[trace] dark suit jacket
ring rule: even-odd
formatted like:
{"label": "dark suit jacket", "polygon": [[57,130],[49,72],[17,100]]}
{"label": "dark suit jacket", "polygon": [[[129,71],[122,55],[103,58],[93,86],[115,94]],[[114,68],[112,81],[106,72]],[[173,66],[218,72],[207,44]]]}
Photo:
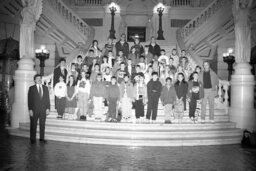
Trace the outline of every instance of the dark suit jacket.
{"label": "dark suit jacket", "polygon": [[64,82],[66,82],[66,78],[68,73],[66,69],[64,69],[64,75],[62,74],[61,69],[60,67],[56,67],[58,68],[54,69],[54,75],[53,82],[53,86],[57,85],[55,84],[59,82],[59,77],[62,75],[64,78]]}
{"label": "dark suit jacket", "polygon": [[43,91],[43,96],[41,99],[36,85],[34,85],[30,87],[28,93],[28,109],[33,111],[33,113],[45,113],[46,111],[46,109],[49,109],[50,111],[50,101],[48,88],[46,86],[42,85]]}

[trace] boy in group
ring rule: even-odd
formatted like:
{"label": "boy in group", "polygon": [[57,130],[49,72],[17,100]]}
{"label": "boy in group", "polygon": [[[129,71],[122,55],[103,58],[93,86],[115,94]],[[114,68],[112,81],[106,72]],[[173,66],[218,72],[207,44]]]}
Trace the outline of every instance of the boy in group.
{"label": "boy in group", "polygon": [[106,121],[111,122],[117,122],[116,116],[117,112],[117,105],[120,98],[120,92],[119,88],[117,84],[117,81],[115,76],[114,75],[111,79],[111,84],[108,86],[107,91],[107,97],[106,95],[107,99],[109,108],[108,109],[108,115]]}
{"label": "boy in group", "polygon": [[132,65],[132,60],[129,58],[127,61],[126,69],[125,69],[129,74],[129,76],[133,76],[131,75],[135,72],[135,68],[133,64]]}
{"label": "boy in group", "polygon": [[172,49],[172,53],[171,53],[170,57],[173,58],[173,64],[177,69],[177,67],[179,64],[179,57],[177,53],[177,49]]}
{"label": "boy in group", "polygon": [[147,45],[145,45],[144,50],[143,56],[145,56],[145,61],[147,65],[149,65],[153,59],[153,54],[149,52],[149,46]]}
{"label": "boy in group", "polygon": [[80,76],[82,68],[83,65],[82,56],[80,55],[78,55],[77,58],[75,65],[76,70]]}
{"label": "boy in group", "polygon": [[158,79],[158,74],[157,72],[153,72],[152,74],[152,78],[147,85],[147,90],[148,102],[146,118],[149,122],[152,118],[151,123],[155,123],[157,115],[158,105],[158,104],[162,89],[162,85],[160,81]]}
{"label": "boy in group", "polygon": [[161,49],[160,54],[161,54],[158,59],[159,62],[162,63],[166,63],[164,64],[169,65],[169,58],[170,57],[166,56],[166,53],[164,49]]}
{"label": "boy in group", "polygon": [[128,73],[126,69],[126,66],[124,62],[121,62],[120,64],[120,68],[117,70],[115,76],[116,74],[117,79],[117,83],[120,84],[124,79],[124,75],[128,75]]}
{"label": "boy in group", "polygon": [[90,49],[87,56],[85,57],[83,63],[87,65],[87,66],[91,66],[93,63],[93,59],[95,58],[94,51],[93,49]]}
{"label": "boy in group", "polygon": [[145,73],[147,68],[146,65],[145,61],[145,57],[144,56],[140,56],[138,65],[140,65],[140,69],[142,73]]}
{"label": "boy in group", "polygon": [[90,98],[93,102],[93,107],[94,105],[93,112],[94,116],[95,114],[95,120],[99,120],[101,121],[103,120],[103,116],[104,112],[103,109],[104,105],[103,101],[106,97],[106,87],[104,83],[103,81],[102,83],[102,76],[99,72],[96,77],[96,81],[92,83],[91,89],[90,92]]}
{"label": "boy in group", "polygon": [[135,84],[133,90],[133,94],[134,104],[136,120],[137,123],[142,122],[143,122],[144,116],[144,106],[147,102],[147,86],[144,81],[144,75],[145,74],[141,73],[137,76],[138,78],[138,79]]}
{"label": "boy in group", "polygon": [[57,118],[63,118],[63,115],[65,111],[66,103],[67,87],[65,81],[64,83],[64,79],[62,75],[59,77],[59,81],[54,87],[54,94],[56,98],[56,103],[55,103],[58,115]]}
{"label": "boy in group", "polygon": [[124,76],[124,80],[122,82],[119,87],[120,89],[120,98],[121,106],[122,116],[122,120],[125,122],[129,121],[130,117],[131,119],[132,107],[133,90],[133,86],[129,79],[129,75],[125,74]]}
{"label": "boy in group", "polygon": [[166,124],[171,124],[171,118],[173,114],[173,105],[175,102],[177,97],[175,89],[173,85],[172,81],[173,80],[169,77],[166,78],[166,83],[162,90],[161,95],[161,101],[164,107],[165,121]]}

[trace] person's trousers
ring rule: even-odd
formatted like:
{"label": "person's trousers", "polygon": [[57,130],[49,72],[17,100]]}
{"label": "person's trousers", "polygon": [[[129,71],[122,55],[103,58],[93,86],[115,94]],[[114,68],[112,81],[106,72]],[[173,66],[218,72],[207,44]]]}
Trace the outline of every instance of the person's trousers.
{"label": "person's trousers", "polygon": [[151,113],[152,115],[152,120],[156,120],[158,107],[159,97],[151,96],[153,97],[149,97],[148,102],[147,110],[146,119],[150,119],[151,117]]}
{"label": "person's trousers", "polygon": [[36,139],[37,123],[39,119],[40,133],[40,139],[44,139],[45,135],[45,126],[46,114],[45,112],[37,113],[33,112],[33,116],[31,117],[30,118],[30,139],[31,141],[35,141]]}
{"label": "person's trousers", "polygon": [[93,104],[94,108],[93,109],[93,113],[95,114],[95,118],[102,118],[103,116],[103,109],[104,105],[103,101],[103,97],[93,97]]}
{"label": "person's trousers", "polygon": [[108,99],[109,103],[108,116],[109,117],[113,119],[116,119],[117,107],[117,100],[119,99],[115,98],[110,98]]}
{"label": "person's trousers", "polygon": [[132,109],[132,103],[130,98],[126,97],[125,97],[120,101],[122,101],[121,108],[122,112],[122,116],[123,118],[127,118],[131,117]]}
{"label": "person's trousers", "polygon": [[58,115],[63,116],[64,112],[65,112],[66,102],[66,98],[65,97],[59,98],[56,97],[56,105],[55,103],[56,107],[56,108]]}
{"label": "person's trousers", "polygon": [[199,98],[199,94],[192,93],[192,94],[189,105],[189,117],[192,118],[190,117],[195,117],[195,113],[197,105],[197,101]]}
{"label": "person's trousers", "polygon": [[165,121],[169,120],[170,122],[171,120],[172,115],[173,117],[173,104],[165,104],[164,107]]}
{"label": "person's trousers", "polygon": [[210,120],[214,120],[214,103],[215,91],[214,91],[211,89],[204,89],[204,97],[202,101],[201,112],[201,119],[204,120],[205,120],[206,110],[207,100],[209,104],[209,118]]}
{"label": "person's trousers", "polygon": [[134,105],[135,109],[135,113],[136,119],[141,118],[139,117],[144,117],[144,108],[143,99],[138,99],[140,100],[135,100]]}
{"label": "person's trousers", "polygon": [[79,92],[78,95],[78,106],[80,114],[86,116],[88,108],[88,93]]}

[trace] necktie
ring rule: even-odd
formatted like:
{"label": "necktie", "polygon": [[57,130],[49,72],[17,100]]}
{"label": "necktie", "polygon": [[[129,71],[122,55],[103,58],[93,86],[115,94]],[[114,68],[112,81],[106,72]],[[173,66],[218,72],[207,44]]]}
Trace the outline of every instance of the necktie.
{"label": "necktie", "polygon": [[39,93],[41,99],[43,97],[42,90],[41,86],[39,86]]}

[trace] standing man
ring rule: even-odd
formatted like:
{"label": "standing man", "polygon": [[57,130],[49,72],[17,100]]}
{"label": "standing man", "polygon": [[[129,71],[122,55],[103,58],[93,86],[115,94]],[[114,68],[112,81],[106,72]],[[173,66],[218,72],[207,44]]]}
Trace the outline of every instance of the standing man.
{"label": "standing man", "polygon": [[60,66],[54,69],[53,88],[55,85],[55,84],[59,82],[59,78],[61,75],[64,79],[65,84],[66,82],[66,80],[68,73],[66,69],[66,61],[63,57],[61,60],[60,58],[60,64],[59,64]]}
{"label": "standing man", "polygon": [[37,73],[34,77],[35,85],[34,85],[29,88],[28,95],[28,107],[30,118],[30,141],[33,145],[36,141],[36,132],[38,119],[39,119],[40,129],[40,142],[44,143],[48,143],[45,139],[45,123],[46,117],[49,113],[50,107],[50,101],[48,88],[46,86],[42,85],[42,76],[38,74]]}
{"label": "standing man", "polygon": [[126,35],[124,34],[122,34],[119,41],[115,44],[116,52],[116,57],[119,53],[119,51],[123,51],[123,53],[126,59],[127,57],[128,59],[129,53],[129,45],[126,41]]}
{"label": "standing man", "polygon": [[149,46],[149,51],[152,55],[153,53],[153,56],[157,55],[159,58],[160,54],[160,50],[161,50],[159,45],[156,43],[154,35],[153,37],[152,35],[151,40]]}
{"label": "standing man", "polygon": [[209,62],[205,61],[203,64],[204,70],[200,76],[199,78],[202,83],[203,83],[204,93],[204,97],[202,101],[201,112],[201,122],[204,123],[205,123],[206,108],[207,100],[209,104],[209,112],[210,122],[213,123],[214,123],[214,100],[217,89],[217,87],[219,84],[219,80],[215,72],[211,71],[210,68]]}

